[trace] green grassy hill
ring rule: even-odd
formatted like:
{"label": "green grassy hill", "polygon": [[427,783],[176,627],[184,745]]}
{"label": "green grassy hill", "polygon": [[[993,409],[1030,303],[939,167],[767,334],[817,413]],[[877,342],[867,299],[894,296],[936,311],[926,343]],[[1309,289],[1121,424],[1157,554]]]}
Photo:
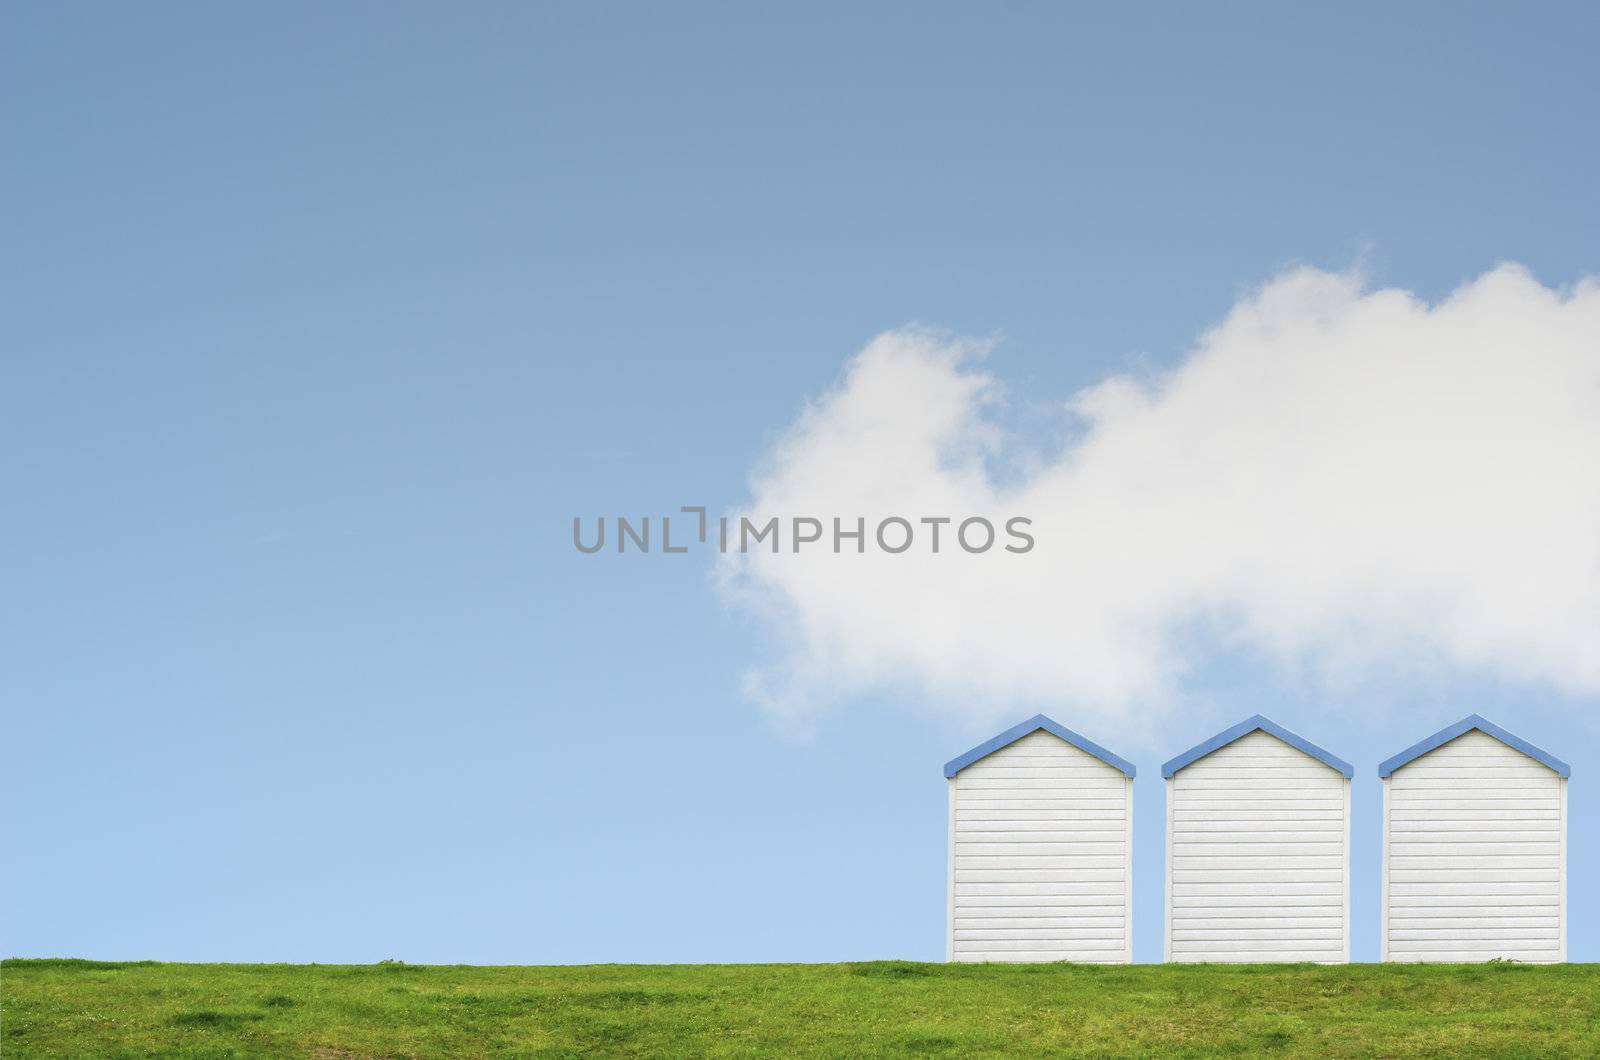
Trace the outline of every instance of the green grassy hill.
{"label": "green grassy hill", "polygon": [[1600,1054],[1600,966],[1197,966],[947,965],[894,962],[830,965],[512,967],[221,965],[8,959],[0,968],[0,1054],[9,1060],[38,1056],[347,1057],[865,1055],[897,1056],[1074,1053],[1099,1055],[1590,1056]]}

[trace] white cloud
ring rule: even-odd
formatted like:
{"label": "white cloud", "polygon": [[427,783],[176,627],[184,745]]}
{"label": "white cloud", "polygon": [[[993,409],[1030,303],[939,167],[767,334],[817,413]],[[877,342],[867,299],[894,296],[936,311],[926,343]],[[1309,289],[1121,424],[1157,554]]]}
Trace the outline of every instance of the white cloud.
{"label": "white cloud", "polygon": [[769,621],[778,646],[772,663],[747,675],[747,692],[780,717],[798,721],[841,696],[896,688],[940,708],[1004,718],[1024,706],[1064,707],[1105,720],[1159,717],[1213,650],[1249,651],[1275,665],[1355,682],[1406,667],[1491,675],[1581,694],[1600,693],[1600,286],[1590,280],[1565,293],[1545,288],[1518,266],[1494,269],[1433,306],[1401,290],[1364,290],[1360,278],[1305,268],[1281,276],[1235,307],[1173,371],[1151,380],[1117,375],[1071,397],[1060,413],[1074,440],[1056,456],[1030,459],[996,423],[1003,387],[978,367],[984,347],[910,329],[881,335],[852,360],[840,384],[801,415],[753,478],[750,516],[956,516],[1031,516],[1038,546],[1026,555],[924,551],[835,555],[825,546],[780,551],[727,559],[724,588]]}

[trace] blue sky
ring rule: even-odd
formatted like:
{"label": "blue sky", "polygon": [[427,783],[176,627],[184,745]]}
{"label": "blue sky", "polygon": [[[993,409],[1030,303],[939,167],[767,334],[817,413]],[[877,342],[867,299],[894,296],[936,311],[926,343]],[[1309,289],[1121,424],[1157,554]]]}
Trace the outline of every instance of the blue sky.
{"label": "blue sky", "polygon": [[1353,682],[1309,678],[1234,643],[1202,644],[1157,732],[1083,720],[1072,702],[930,706],[902,681],[849,689],[794,733],[741,688],[785,633],[718,590],[709,556],[581,555],[570,546],[572,516],[742,506],[771,447],[876,334],[914,322],[1000,340],[983,365],[1012,391],[1061,400],[1114,374],[1173,365],[1248,292],[1294,265],[1349,270],[1433,301],[1507,260],[1557,289],[1600,272],[1595,8],[1472,5],[1079,9],[1023,4],[807,8],[534,6],[8,7],[0,52],[7,144],[0,453],[6,503],[0,644],[12,869],[0,884],[6,954],[165,959],[463,962],[751,961],[943,956],[945,760],[1039,708],[1137,762],[1136,957],[1160,959],[1161,760],[1258,710],[1355,764],[1354,957],[1377,958],[1377,761],[1474,711],[1571,761],[1571,958],[1600,960],[1600,921],[1578,897],[1594,889],[1594,694],[1532,674],[1447,666]]}

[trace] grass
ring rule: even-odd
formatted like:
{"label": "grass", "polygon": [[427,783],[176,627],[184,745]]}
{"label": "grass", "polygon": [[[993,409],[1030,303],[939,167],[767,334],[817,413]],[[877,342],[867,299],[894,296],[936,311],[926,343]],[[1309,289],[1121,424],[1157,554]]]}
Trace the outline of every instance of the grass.
{"label": "grass", "polygon": [[1600,1053],[1600,966],[1441,965],[1207,966],[942,965],[893,962],[827,965],[499,967],[380,965],[337,966],[122,963],[54,959],[5,961],[0,967],[0,1051],[6,1057],[372,1057],[749,1056],[976,1056],[1000,1054],[1378,1056],[1592,1056]]}

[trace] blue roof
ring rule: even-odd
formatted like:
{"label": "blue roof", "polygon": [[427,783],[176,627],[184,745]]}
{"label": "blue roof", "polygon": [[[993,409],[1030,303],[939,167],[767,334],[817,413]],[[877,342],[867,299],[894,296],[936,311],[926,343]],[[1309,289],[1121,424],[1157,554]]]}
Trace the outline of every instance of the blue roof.
{"label": "blue roof", "polygon": [[1468,732],[1476,729],[1525,754],[1556,772],[1561,777],[1570,777],[1570,767],[1564,762],[1481,717],[1473,714],[1441,730],[1385,761],[1379,767],[1379,777],[1388,777],[1396,770],[1419,757]]}
{"label": "blue roof", "polygon": [[1133,764],[1095,743],[1068,729],[1043,714],[1039,714],[999,734],[947,763],[944,768],[944,777],[951,778],[971,764],[1039,730],[1044,730],[1112,766],[1131,778],[1135,776],[1137,770]]}
{"label": "blue roof", "polygon": [[1322,748],[1287,730],[1261,715],[1257,714],[1203,742],[1165,763],[1162,768],[1163,777],[1168,778],[1195,761],[1257,730],[1264,731],[1340,772],[1347,778],[1353,777],[1353,767]]}

